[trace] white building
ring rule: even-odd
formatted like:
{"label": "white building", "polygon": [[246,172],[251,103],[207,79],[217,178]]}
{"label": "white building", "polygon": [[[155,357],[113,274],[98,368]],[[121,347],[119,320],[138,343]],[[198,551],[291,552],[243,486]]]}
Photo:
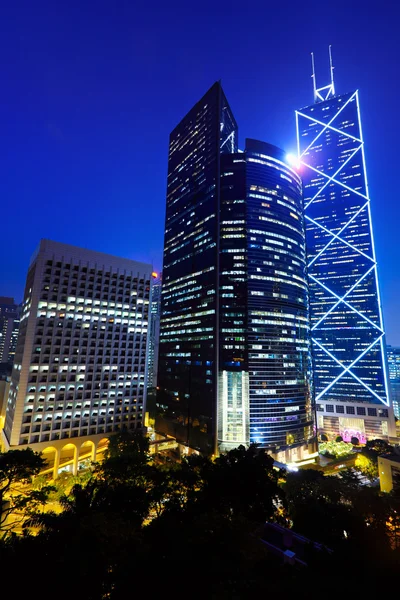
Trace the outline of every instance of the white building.
{"label": "white building", "polygon": [[83,448],[94,458],[99,442],[112,433],[120,430],[141,428],[146,394],[147,366],[148,324],[152,265],[141,263],[43,239],[30,264],[27,277],[19,335],[6,411],[3,441],[6,447],[14,448],[28,445],[35,450],[53,453],[52,463],[56,475],[59,464],[71,462],[73,472],[77,470],[79,454]]}

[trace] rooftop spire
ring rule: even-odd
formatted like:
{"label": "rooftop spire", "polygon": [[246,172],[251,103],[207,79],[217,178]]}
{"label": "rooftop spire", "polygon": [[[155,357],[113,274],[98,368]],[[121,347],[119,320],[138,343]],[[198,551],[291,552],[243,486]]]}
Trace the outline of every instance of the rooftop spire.
{"label": "rooftop spire", "polygon": [[314,101],[317,102],[326,100],[331,97],[335,95],[334,76],[333,72],[334,70],[331,45],[329,45],[330,78],[331,80],[330,84],[323,87],[318,88],[316,82],[315,68],[314,57],[314,52],[311,53],[312,69],[313,88],[314,96]]}

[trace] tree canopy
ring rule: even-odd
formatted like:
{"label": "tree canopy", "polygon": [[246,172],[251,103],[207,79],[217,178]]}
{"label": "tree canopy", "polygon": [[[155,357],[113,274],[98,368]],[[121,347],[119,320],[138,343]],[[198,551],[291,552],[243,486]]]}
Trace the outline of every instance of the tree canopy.
{"label": "tree canopy", "polygon": [[[383,576],[392,577],[399,567],[397,540],[399,500],[397,494],[383,496],[377,488],[361,485],[356,471],[347,470],[336,476],[326,476],[320,471],[309,469],[286,473],[275,468],[271,456],[255,446],[239,447],[213,460],[193,454],[176,463],[158,465],[149,459],[148,442],[139,435],[125,432],[113,438],[101,464],[97,464],[83,479],[64,480],[57,496],[58,510],[33,509],[25,522],[24,535],[5,538],[0,545],[0,563],[6,575],[17,581],[22,566],[26,581],[34,581],[39,567],[45,570],[46,585],[41,586],[41,599],[60,598],[80,597],[92,600],[121,600],[145,593],[147,598],[187,594],[194,598],[237,599],[252,597],[256,594],[290,596],[308,588],[312,579],[317,589],[323,589],[332,574],[346,570],[346,591],[369,593]],[[268,551],[262,540],[264,526],[267,521],[284,524],[310,539],[326,546],[330,552],[310,552],[308,568],[288,566]],[[27,469],[13,467],[18,458],[12,455],[8,463],[14,479],[27,482],[40,468],[40,458],[27,452]],[[358,577],[349,575],[368,571],[368,586]],[[47,490],[45,482],[38,480],[35,491]],[[5,457],[4,472],[8,469]]]}

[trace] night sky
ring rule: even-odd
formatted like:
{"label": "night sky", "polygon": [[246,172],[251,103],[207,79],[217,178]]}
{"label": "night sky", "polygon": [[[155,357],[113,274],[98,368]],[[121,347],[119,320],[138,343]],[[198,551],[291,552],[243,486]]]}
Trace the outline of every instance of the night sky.
{"label": "night sky", "polygon": [[312,102],[310,51],[315,53],[318,86],[328,84],[328,44],[332,44],[337,94],[359,89],[383,306],[388,342],[400,345],[400,323],[398,301],[400,294],[400,245],[399,156],[398,67],[400,60],[398,37],[399,3],[384,0],[368,9],[368,3],[352,0],[293,2],[244,1],[160,2],[71,0],[67,2],[18,0],[2,4],[0,27],[0,140],[1,178],[0,294],[22,299],[27,266],[40,238],[44,237],[129,258],[153,262],[156,269],[161,268],[162,258],[168,142],[170,131],[216,80],[220,79],[238,123],[241,147],[245,137],[254,137],[281,146],[289,152],[296,152],[294,110]]}

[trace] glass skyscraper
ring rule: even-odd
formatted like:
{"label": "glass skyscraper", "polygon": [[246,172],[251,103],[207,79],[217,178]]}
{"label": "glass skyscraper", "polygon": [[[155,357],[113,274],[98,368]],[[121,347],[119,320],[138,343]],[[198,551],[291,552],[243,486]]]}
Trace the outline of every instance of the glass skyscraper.
{"label": "glass skyscraper", "polygon": [[389,371],[389,375],[392,394],[392,398],[393,408],[395,416],[399,419],[400,417],[400,347],[395,347],[388,345],[387,348],[387,352]]}
{"label": "glass skyscraper", "polygon": [[296,112],[298,140],[299,172],[303,180],[307,248],[314,377],[319,431],[329,437],[342,436],[345,442],[356,436],[361,443],[370,438],[393,436],[393,417],[389,399],[387,373],[385,362],[385,346],[365,161],[358,91],[336,96],[333,84],[317,90],[314,76],[315,103]]}
{"label": "glass skyscraper", "polygon": [[[267,448],[284,460],[293,460],[304,457],[303,445],[313,438],[313,419],[310,384],[310,362],[308,296],[306,276],[305,238],[302,204],[302,190],[300,177],[287,163],[285,153],[275,146],[247,138],[244,152],[223,156],[221,160],[221,195],[220,348],[219,441],[222,448],[228,448],[245,439]],[[249,432],[240,440],[242,425],[241,420],[247,408]],[[248,404],[241,402],[237,389]]]}
{"label": "glass skyscraper", "polygon": [[16,305],[13,298],[4,297],[0,297],[0,363],[6,363],[13,364],[18,336],[20,320],[21,307]]}
{"label": "glass skyscraper", "polygon": [[190,446],[209,453],[216,452],[216,400],[218,384],[218,361],[219,333],[217,322],[219,307],[219,288],[220,154],[237,150],[237,126],[220,84],[217,81],[170,134],[164,248],[158,384],[159,390],[158,401],[164,412],[162,420],[155,423],[158,428]]}
{"label": "glass skyscraper", "polygon": [[161,291],[162,287],[162,276],[154,272],[152,275],[153,280],[150,310],[149,335],[148,360],[148,389],[151,390],[157,387],[158,360],[159,346],[160,324]]}
{"label": "glass skyscraper", "polygon": [[244,153],[237,150],[237,126],[220,84],[216,83],[172,132],[170,143],[163,279],[158,387],[158,404],[162,414],[156,423],[156,429],[174,435],[179,442],[206,452],[214,452],[253,442],[267,448],[282,459],[295,460],[309,454],[308,442],[313,439],[313,421],[310,382],[309,323],[301,181],[296,171],[287,164],[283,150],[262,142],[247,139]]}

